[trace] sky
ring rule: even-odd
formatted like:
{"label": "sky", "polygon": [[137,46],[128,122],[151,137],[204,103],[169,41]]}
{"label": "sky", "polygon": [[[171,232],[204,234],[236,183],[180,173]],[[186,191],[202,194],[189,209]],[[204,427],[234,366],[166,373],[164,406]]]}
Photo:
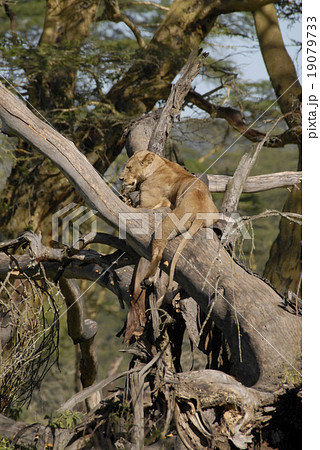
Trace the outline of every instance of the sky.
{"label": "sky", "polygon": [[[242,39],[224,36],[217,41],[220,45],[220,50],[216,47],[217,54],[223,57],[226,55],[228,48],[230,48],[231,59],[236,62],[243,78],[247,81],[268,80],[269,78],[261,53],[258,42],[257,40],[253,41],[250,39]],[[301,42],[301,34],[302,26],[301,22],[297,22],[293,25],[287,21],[279,19],[279,23],[283,39],[287,50],[296,68],[298,77],[301,75],[301,53],[299,50],[299,46],[294,44],[293,41]],[[231,48],[232,46],[236,46],[236,51]]]}

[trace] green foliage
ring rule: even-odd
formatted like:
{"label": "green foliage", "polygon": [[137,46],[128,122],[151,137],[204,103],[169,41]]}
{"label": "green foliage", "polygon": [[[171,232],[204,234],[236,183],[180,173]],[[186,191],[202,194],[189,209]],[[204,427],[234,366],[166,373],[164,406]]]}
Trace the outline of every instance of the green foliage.
{"label": "green foliage", "polygon": [[13,444],[8,440],[3,438],[1,439],[0,437],[0,450],[36,450],[36,446],[34,445],[23,445]]}
{"label": "green foliage", "polygon": [[290,388],[296,387],[302,384],[302,354],[300,354],[293,363],[293,365],[292,366],[287,364],[284,365],[284,375],[283,382],[288,385],[289,385]]}
{"label": "green foliage", "polygon": [[48,425],[52,428],[64,428],[71,429],[81,423],[85,415],[80,412],[72,411],[73,410],[68,410],[60,414],[56,413],[49,416],[45,416],[45,419],[49,420],[48,421]]}
{"label": "green foliage", "polygon": [[118,410],[110,414],[108,424],[109,422],[109,427],[108,434],[112,434],[114,436],[118,439],[122,436],[127,437],[133,425],[133,415],[131,405],[130,403],[125,401],[123,404],[118,404]]}
{"label": "green foliage", "polygon": [[0,441],[0,450],[12,450],[16,449],[16,446],[12,445],[9,440],[2,438]]}
{"label": "green foliage", "polygon": [[[11,10],[16,16],[18,23],[18,31],[23,36],[27,36],[30,40],[37,38],[42,30],[46,4],[45,0],[21,0],[15,1],[9,0],[8,3]],[[10,23],[3,6],[0,11],[0,22],[1,32],[10,34]]]}

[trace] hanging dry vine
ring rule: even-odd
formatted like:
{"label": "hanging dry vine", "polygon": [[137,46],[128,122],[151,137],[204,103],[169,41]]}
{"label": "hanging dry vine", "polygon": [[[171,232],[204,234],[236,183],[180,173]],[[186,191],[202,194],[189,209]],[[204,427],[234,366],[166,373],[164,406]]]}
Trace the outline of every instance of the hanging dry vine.
{"label": "hanging dry vine", "polygon": [[1,345],[0,364],[1,368],[0,383],[0,405],[1,411],[7,413],[29,403],[34,389],[38,388],[46,374],[57,361],[59,353],[59,310],[62,304],[60,293],[53,284],[45,277],[40,282],[29,277],[12,281],[9,272],[7,278],[0,285],[0,311]]}

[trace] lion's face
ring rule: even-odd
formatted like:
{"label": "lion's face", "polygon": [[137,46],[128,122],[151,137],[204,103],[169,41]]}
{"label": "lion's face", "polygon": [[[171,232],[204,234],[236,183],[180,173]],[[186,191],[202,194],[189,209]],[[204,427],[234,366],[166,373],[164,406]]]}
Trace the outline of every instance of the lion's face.
{"label": "lion's face", "polygon": [[135,190],[136,187],[139,182],[143,182],[146,178],[148,173],[148,168],[155,158],[155,154],[151,152],[145,151],[139,151],[134,154],[128,161],[122,172],[118,178],[122,181],[121,194],[124,195]]}

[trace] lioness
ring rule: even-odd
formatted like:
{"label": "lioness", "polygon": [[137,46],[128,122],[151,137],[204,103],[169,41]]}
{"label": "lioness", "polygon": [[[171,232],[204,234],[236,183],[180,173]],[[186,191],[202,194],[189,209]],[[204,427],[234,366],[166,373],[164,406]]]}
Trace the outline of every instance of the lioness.
{"label": "lioness", "polygon": [[[154,237],[152,248],[152,258],[147,272],[143,278],[142,285],[147,286],[152,283],[168,240],[172,238],[172,234],[176,235],[188,230],[189,240],[200,228],[211,226],[218,218],[218,211],[212,200],[209,190],[203,182],[188,172],[178,164],[170,161],[151,152],[143,150],[135,153],[128,161],[119,178],[122,182],[122,193],[126,194],[134,190],[140,182],[140,207],[151,209],[162,207],[170,207],[173,211],[165,217],[160,225],[162,230],[161,238]],[[171,264],[169,288],[172,287],[174,271],[177,260],[188,240],[184,239],[179,245]],[[182,230],[181,224],[185,227]]]}

